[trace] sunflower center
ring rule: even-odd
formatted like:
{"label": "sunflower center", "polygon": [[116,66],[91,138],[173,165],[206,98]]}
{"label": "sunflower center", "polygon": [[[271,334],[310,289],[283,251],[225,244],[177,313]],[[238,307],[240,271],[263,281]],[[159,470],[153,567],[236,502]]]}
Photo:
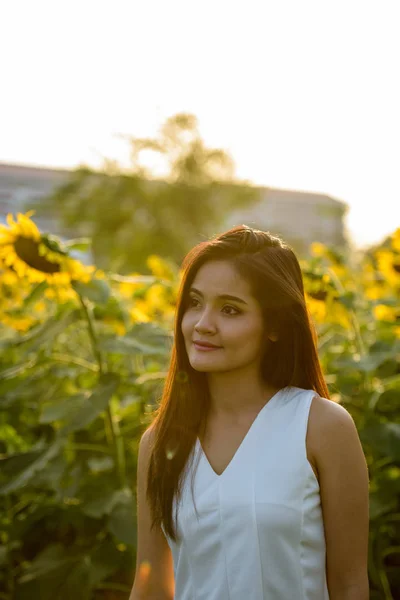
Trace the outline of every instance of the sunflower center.
{"label": "sunflower center", "polygon": [[55,273],[60,271],[60,265],[49,261],[44,257],[39,254],[39,244],[30,238],[22,237],[18,237],[14,243],[14,248],[18,257],[30,267],[45,273]]}

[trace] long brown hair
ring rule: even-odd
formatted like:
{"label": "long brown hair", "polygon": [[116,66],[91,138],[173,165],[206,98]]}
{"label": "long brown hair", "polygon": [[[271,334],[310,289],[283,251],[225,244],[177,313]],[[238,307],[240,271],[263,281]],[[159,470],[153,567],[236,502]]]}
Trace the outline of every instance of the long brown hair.
{"label": "long brown hair", "polygon": [[189,362],[181,329],[182,318],[186,309],[189,289],[200,267],[206,262],[213,260],[228,260],[240,275],[249,282],[253,294],[262,308],[266,330],[277,332],[278,340],[265,350],[261,368],[266,384],[279,389],[289,386],[315,390],[321,397],[330,398],[317,353],[317,336],[306,305],[301,269],[297,258],[290,246],[277,236],[242,225],[235,227],[211,240],[202,242],[189,251],[182,263],[182,275],[177,304],[174,329],[174,338],[169,367],[160,403],[150,426],[154,434],[147,478],[147,497],[152,517],[152,528],[162,525],[166,534],[176,542],[179,537],[173,515],[174,496],[179,501],[186,466],[197,438],[204,429],[210,404],[206,373],[194,370]]}

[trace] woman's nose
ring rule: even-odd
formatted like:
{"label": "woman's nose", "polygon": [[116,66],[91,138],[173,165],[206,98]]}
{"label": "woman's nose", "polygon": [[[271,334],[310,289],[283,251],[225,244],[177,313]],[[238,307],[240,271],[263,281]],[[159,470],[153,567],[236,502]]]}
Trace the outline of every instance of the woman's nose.
{"label": "woman's nose", "polygon": [[206,326],[199,324],[195,326],[195,331],[201,334],[202,333],[206,333],[214,331],[212,330],[214,329],[209,326]]}
{"label": "woman's nose", "polygon": [[213,324],[212,320],[209,315],[205,312],[204,312],[199,319],[194,327],[196,331],[201,332],[212,331],[216,328]]}

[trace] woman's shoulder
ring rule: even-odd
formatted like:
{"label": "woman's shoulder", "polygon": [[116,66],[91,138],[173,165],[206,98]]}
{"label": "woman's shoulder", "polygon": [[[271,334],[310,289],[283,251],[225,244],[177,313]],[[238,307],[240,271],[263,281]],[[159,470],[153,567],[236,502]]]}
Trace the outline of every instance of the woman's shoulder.
{"label": "woman's shoulder", "polygon": [[328,427],[332,426],[333,422],[337,424],[345,421],[352,420],[350,413],[339,403],[333,400],[322,397],[315,393],[310,406],[310,418],[317,422],[319,426]]}
{"label": "woman's shoulder", "polygon": [[321,457],[326,454],[327,445],[335,445],[342,436],[344,432],[355,430],[355,424],[351,415],[342,405],[335,401],[322,397],[315,393],[311,403],[308,422],[307,437],[307,446],[316,464],[321,463]]}

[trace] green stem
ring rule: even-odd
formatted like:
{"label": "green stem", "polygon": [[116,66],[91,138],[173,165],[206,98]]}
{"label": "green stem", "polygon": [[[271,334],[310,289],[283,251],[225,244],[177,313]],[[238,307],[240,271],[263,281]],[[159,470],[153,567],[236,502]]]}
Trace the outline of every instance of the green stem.
{"label": "green stem", "polygon": [[[357,340],[358,345],[358,349],[361,356],[365,356],[366,354],[364,343],[361,336],[359,324],[356,316],[354,311],[351,307],[349,310],[348,308],[350,314],[353,331]],[[332,269],[328,268],[328,272],[332,279],[335,284],[336,289],[342,294],[344,294],[345,290],[342,284],[336,274]]]}
{"label": "green stem", "polygon": [[56,361],[68,364],[72,364],[83,367],[94,372],[99,372],[99,367],[95,364],[78,357],[74,357],[60,353],[54,352],[48,357]]}
{"label": "green stem", "polygon": [[107,454],[110,454],[110,450],[107,446],[103,446],[94,444],[74,443],[71,443],[70,445],[69,443],[68,449],[74,450],[91,451],[99,452]]}
{"label": "green stem", "polygon": [[390,584],[385,570],[383,553],[384,551],[383,545],[383,541],[379,530],[378,535],[376,539],[376,552],[375,556],[377,565],[377,573],[383,594],[384,600],[393,600]]}
{"label": "green stem", "polygon": [[97,361],[99,368],[100,376],[105,372],[102,356],[98,346],[97,338],[94,327],[93,319],[89,309],[83,297],[79,294],[78,294],[82,308],[86,318],[88,324],[89,336],[91,341],[93,352]]}
{"label": "green stem", "polygon": [[[15,589],[15,581],[13,572],[12,567],[11,551],[10,536],[6,533],[7,539],[6,537],[7,557],[7,562],[9,562],[9,569],[7,569],[8,573],[8,588],[12,599],[14,597]],[[6,512],[10,519],[10,522],[13,522],[12,515],[12,507],[11,498],[8,494],[5,499],[6,507]]]}
{"label": "green stem", "polygon": [[127,485],[126,468],[125,452],[124,445],[124,440],[120,430],[119,423],[114,417],[113,419],[113,425],[115,429],[116,450],[117,458],[117,466],[121,485],[124,489]]}
{"label": "green stem", "polygon": [[[361,335],[360,326],[355,312],[353,308],[350,308],[349,311],[352,328],[357,342],[358,350],[360,357],[366,357],[368,353]],[[345,293],[345,289],[336,274],[332,269],[328,268],[329,275],[330,275],[338,291],[343,294]],[[373,379],[372,374],[367,372],[365,375],[365,388],[367,392],[371,393],[372,389],[373,389],[372,382]]]}
{"label": "green stem", "polygon": [[[124,442],[119,430],[119,426],[112,413],[111,406],[109,402],[105,412],[106,416],[106,426],[111,435],[111,441],[114,448],[114,453],[116,464],[117,472],[121,486],[125,488],[126,482],[126,464],[125,457]],[[78,293],[79,299],[88,324],[88,329],[94,355],[98,364],[100,377],[106,372],[105,366],[102,355],[100,351],[96,334],[92,315],[83,297]]]}

